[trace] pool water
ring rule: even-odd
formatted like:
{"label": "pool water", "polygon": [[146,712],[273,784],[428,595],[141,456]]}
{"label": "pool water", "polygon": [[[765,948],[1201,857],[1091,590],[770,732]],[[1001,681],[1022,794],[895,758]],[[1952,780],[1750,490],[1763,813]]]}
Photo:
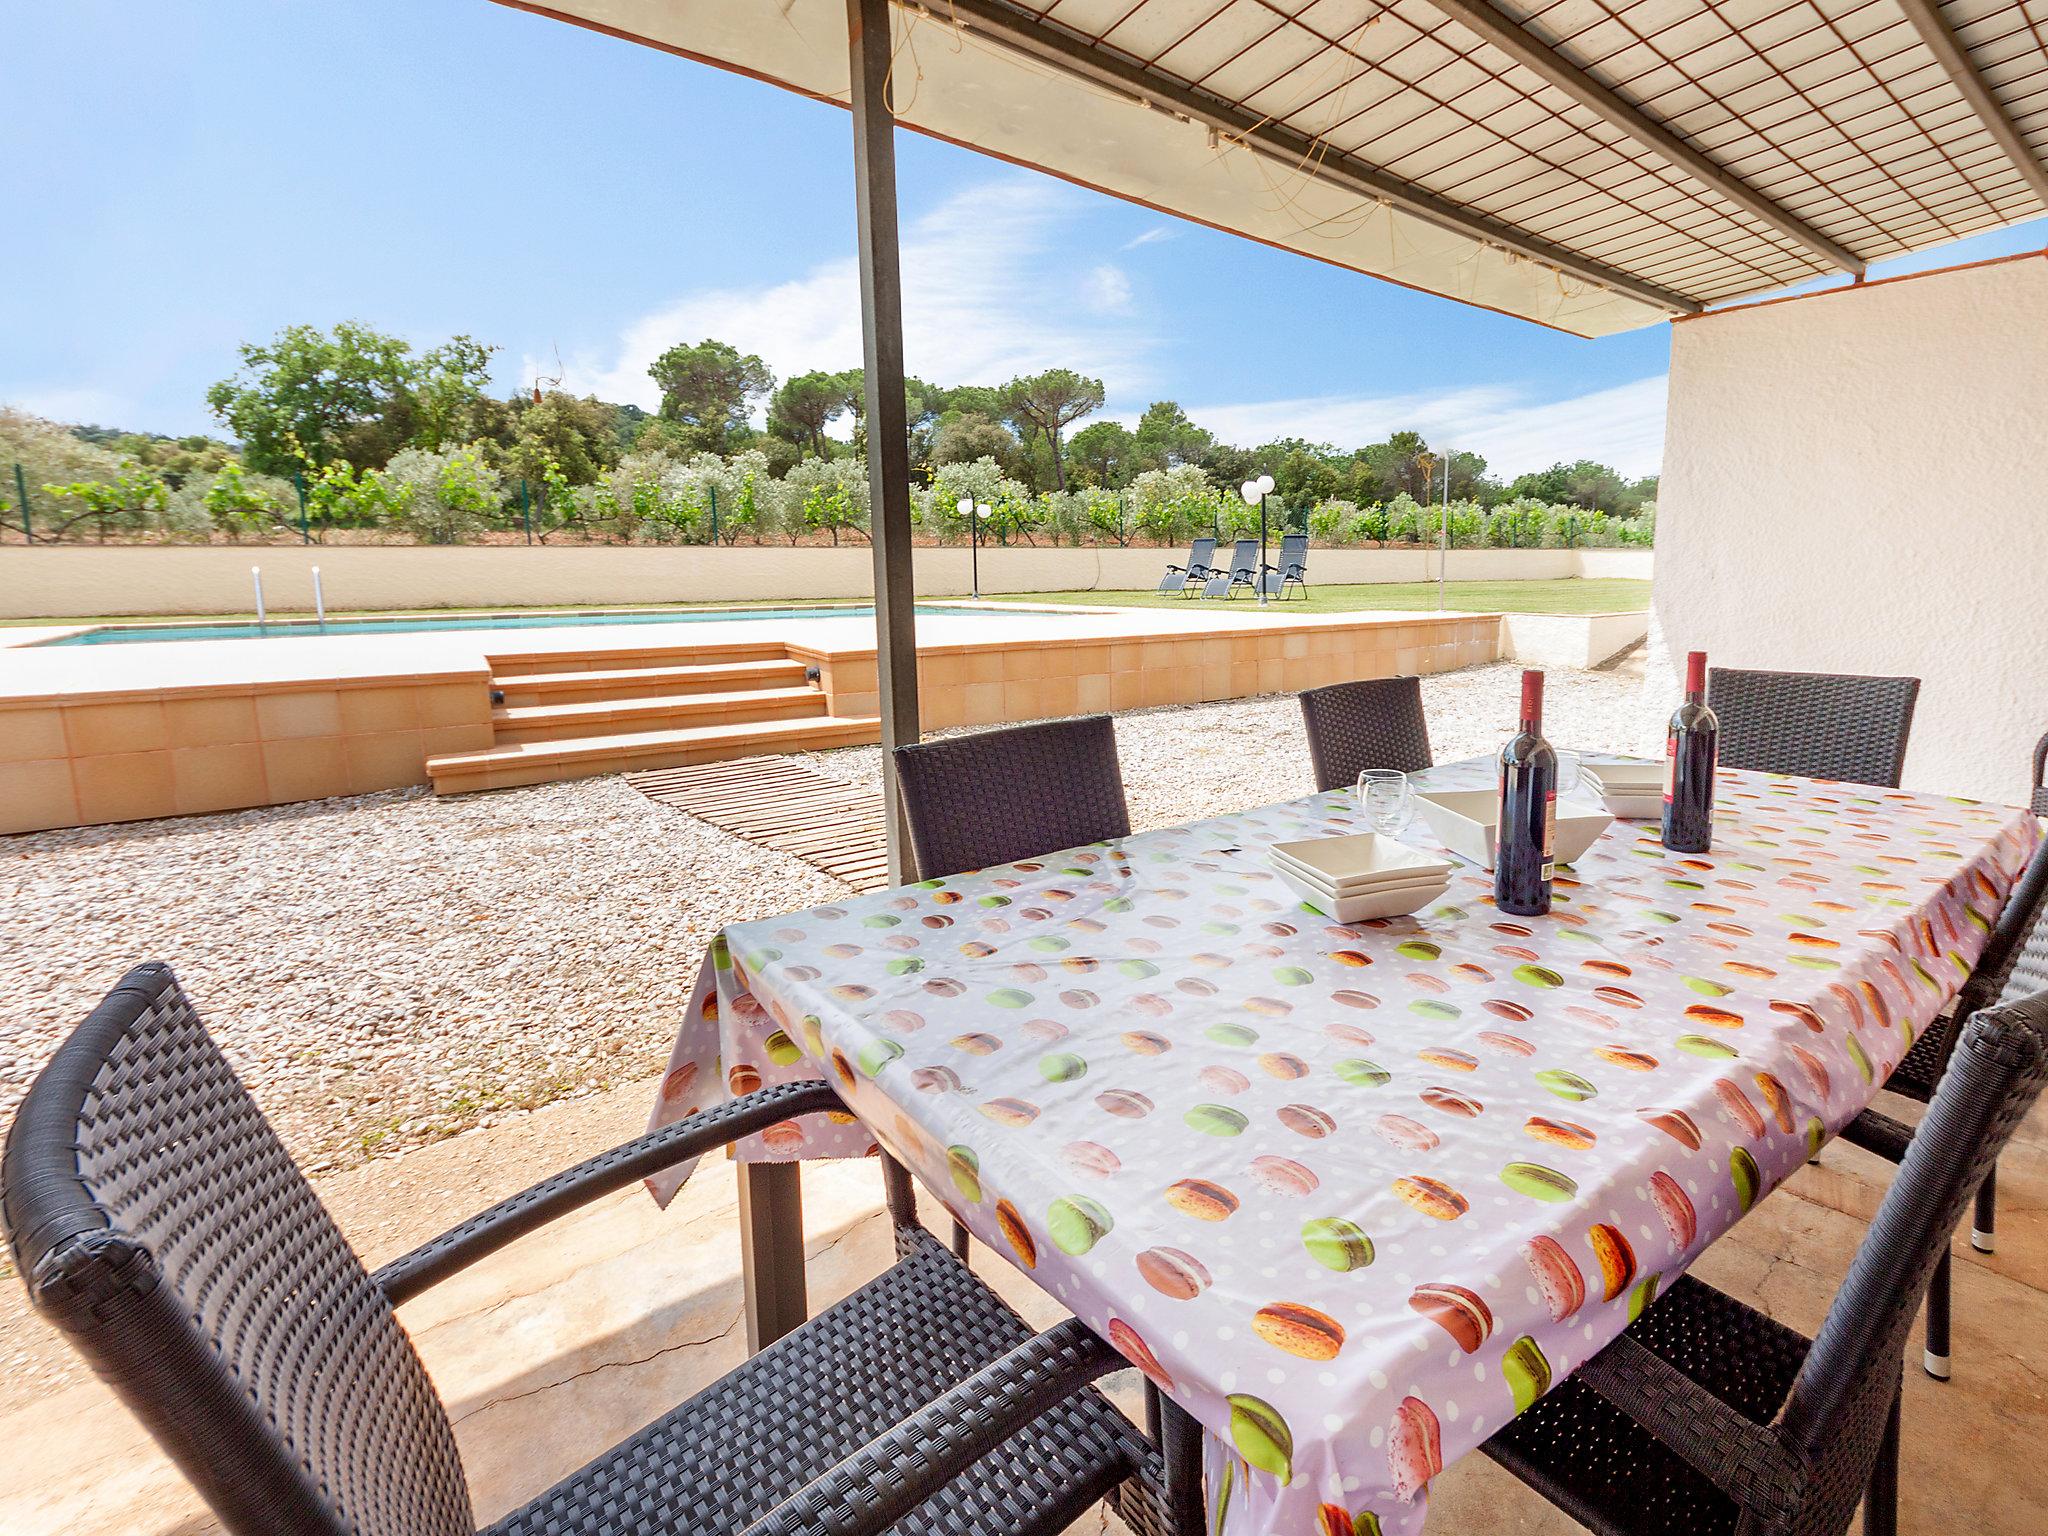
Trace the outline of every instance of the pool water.
{"label": "pool water", "polygon": [[[415,633],[472,630],[513,630],[577,626],[590,627],[707,622],[873,617],[873,606],[833,606],[682,611],[569,614],[564,613],[328,620],[324,625],[297,619],[260,625],[250,622],[213,624],[108,626],[44,642],[44,647],[211,640],[319,638],[340,635]],[[914,610],[917,615],[988,616],[989,609],[918,604]]]}

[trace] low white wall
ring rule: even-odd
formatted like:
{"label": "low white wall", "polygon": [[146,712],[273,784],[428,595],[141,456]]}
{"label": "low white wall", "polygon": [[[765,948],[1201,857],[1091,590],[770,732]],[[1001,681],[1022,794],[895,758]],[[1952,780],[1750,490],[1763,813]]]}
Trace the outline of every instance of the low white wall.
{"label": "low white wall", "polygon": [[1511,613],[1503,615],[1501,656],[1540,666],[1584,669],[1598,666],[1646,637],[1650,619],[1646,612],[1548,615]]}
{"label": "low white wall", "polygon": [[2048,394],[2048,261],[2037,255],[1710,314],[1674,325],[1668,427],[1659,502],[1655,607],[1667,659],[1701,647],[1721,665],[1921,677],[1923,683],[1904,776],[1907,786],[2014,802],[2025,799],[2031,745],[2048,724],[2048,624],[2043,623],[2040,549],[2048,528],[2048,437],[2041,411]]}
{"label": "low white wall", "polygon": [[[268,605],[278,611],[312,609],[311,567],[319,567],[330,610],[496,607],[500,608],[771,599],[863,598],[872,592],[870,552],[863,544],[839,548],[573,547],[48,547],[0,549],[0,619],[130,614],[174,615],[249,611],[253,606],[251,566],[261,566]],[[981,590],[994,593],[1149,588],[1185,550],[985,548],[980,554]],[[1609,552],[1564,550],[1451,551],[1447,572],[1451,580],[1553,579],[1586,574],[1585,561],[1600,560],[1603,574],[1649,575],[1649,552],[1627,552],[1627,570],[1604,569]],[[1326,549],[1311,552],[1310,579],[1320,585],[1436,580],[1439,558],[1433,551]],[[916,588],[922,596],[960,595],[970,588],[970,551],[934,548],[915,551]]]}

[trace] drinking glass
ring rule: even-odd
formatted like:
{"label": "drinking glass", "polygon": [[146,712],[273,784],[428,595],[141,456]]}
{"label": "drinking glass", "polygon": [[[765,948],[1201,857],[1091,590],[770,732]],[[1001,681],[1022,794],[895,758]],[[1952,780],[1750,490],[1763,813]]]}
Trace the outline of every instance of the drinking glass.
{"label": "drinking glass", "polygon": [[1374,830],[1382,835],[1396,836],[1407,826],[1412,814],[1410,787],[1406,773],[1397,770],[1369,769],[1361,773],[1357,782],[1359,800]]}
{"label": "drinking glass", "polygon": [[1556,795],[1559,800],[1567,798],[1577,790],[1583,780],[1583,764],[1580,752],[1554,748],[1557,765]]}

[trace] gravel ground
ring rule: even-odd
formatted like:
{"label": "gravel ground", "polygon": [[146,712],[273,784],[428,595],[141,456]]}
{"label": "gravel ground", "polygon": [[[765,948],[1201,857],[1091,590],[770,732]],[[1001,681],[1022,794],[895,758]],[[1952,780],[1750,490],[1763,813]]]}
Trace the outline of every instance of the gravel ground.
{"label": "gravel ground", "polygon": [[[790,857],[754,847],[642,797],[615,778],[440,800],[418,789],[213,816],[0,838],[0,997],[0,1122],[5,1122],[41,1060],[132,962],[153,957],[171,962],[297,1156],[316,1171],[343,1167],[659,1070],[705,943],[719,924],[811,906],[845,893],[836,881]],[[1290,797],[1311,789],[1296,703],[1283,697],[1138,712],[1119,719],[1119,742],[1135,825],[1143,829]],[[1548,735],[1569,747],[1639,751],[1657,740],[1665,711],[1630,673],[1553,672]],[[1513,724],[1518,669],[1494,664],[1424,681],[1434,746],[1440,761],[1493,749]],[[820,769],[853,781],[879,781],[880,749],[858,748],[813,757]]]}
{"label": "gravel ground", "polygon": [[[1118,749],[1134,830],[1164,826],[1307,794],[1314,789],[1298,703],[1293,694],[1127,713],[1117,719]],[[1610,671],[1553,671],[1548,674],[1545,735],[1560,746],[1602,752],[1661,753],[1664,723],[1675,701],[1646,696],[1638,665]],[[1508,663],[1475,667],[1422,680],[1434,757],[1440,762],[1494,752],[1515,727],[1522,668]],[[824,773],[880,786],[881,751],[877,746],[810,755],[807,761]]]}

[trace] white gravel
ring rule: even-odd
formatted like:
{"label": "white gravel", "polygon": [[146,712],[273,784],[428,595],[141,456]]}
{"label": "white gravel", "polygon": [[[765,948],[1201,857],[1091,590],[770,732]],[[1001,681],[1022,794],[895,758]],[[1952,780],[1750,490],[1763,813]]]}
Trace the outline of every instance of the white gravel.
{"label": "white gravel", "polygon": [[[212,816],[0,838],[0,1121],[5,1121],[37,1066],[133,962],[168,960],[296,1154],[314,1170],[345,1166],[660,1069],[706,941],[720,924],[814,905],[845,893],[838,882],[790,857],[751,846],[637,794],[616,778],[446,799],[405,791]],[[1119,741],[1135,826],[1146,828],[1291,797],[1311,788],[1296,701],[1283,697],[1138,712],[1119,719]],[[1659,740],[1665,706],[1646,700],[1634,675],[1553,672],[1548,734],[1568,747],[1640,751]],[[1424,681],[1434,748],[1440,761],[1493,749],[1512,726],[1518,669],[1494,664]],[[880,749],[856,748],[812,758],[823,770],[854,781],[879,781]]]}
{"label": "white gravel", "polygon": [[[1146,830],[1307,794],[1314,788],[1298,702],[1292,694],[1127,713],[1117,717],[1118,750],[1134,829]],[[1546,736],[1561,747],[1600,752],[1653,753],[1662,751],[1663,729],[1673,701],[1646,695],[1639,668],[1625,666],[1612,672],[1550,671],[1546,687]],[[1494,751],[1515,730],[1521,667],[1503,662],[1423,679],[1423,691],[1433,754],[1439,763]],[[818,770],[879,787],[881,754],[875,746],[809,756]]]}

